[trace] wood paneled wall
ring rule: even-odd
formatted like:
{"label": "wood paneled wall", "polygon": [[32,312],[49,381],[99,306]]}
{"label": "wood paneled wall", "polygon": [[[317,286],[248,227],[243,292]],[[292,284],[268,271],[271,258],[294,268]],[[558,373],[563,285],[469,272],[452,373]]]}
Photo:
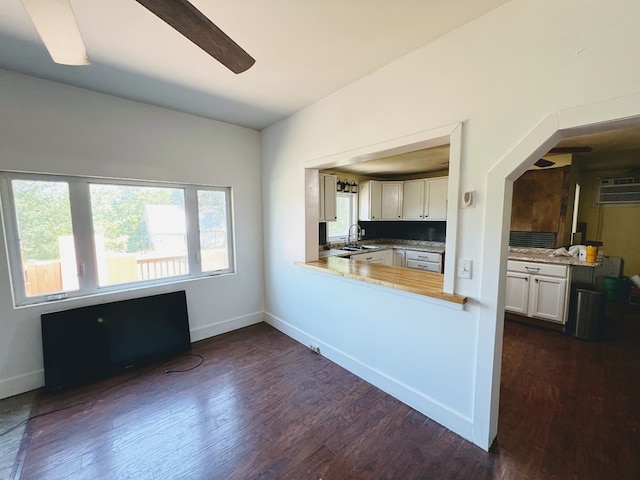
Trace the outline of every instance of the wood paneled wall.
{"label": "wood paneled wall", "polygon": [[557,232],[557,246],[562,245],[564,241],[564,232],[567,214],[567,209],[569,193],[569,179],[570,167],[564,167],[545,170],[529,170],[514,182],[512,205],[511,230],[515,231],[538,232]]}

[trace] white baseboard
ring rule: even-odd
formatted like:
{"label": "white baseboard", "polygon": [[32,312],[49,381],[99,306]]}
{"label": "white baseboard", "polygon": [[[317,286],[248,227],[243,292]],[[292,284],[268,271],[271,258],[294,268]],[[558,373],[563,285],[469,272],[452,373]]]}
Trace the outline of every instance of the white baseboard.
{"label": "white baseboard", "polygon": [[[201,327],[191,330],[191,338],[192,342],[229,332],[241,328],[262,322],[264,321],[264,313],[262,311],[226,320],[222,322]],[[44,386],[44,369],[4,379],[0,379],[0,399],[6,398],[39,388]]]}
{"label": "white baseboard", "polygon": [[7,398],[33,390],[44,386],[44,370],[42,369],[31,372],[0,380],[0,399]]}
{"label": "white baseboard", "polygon": [[438,402],[427,395],[393,378],[382,372],[363,363],[350,355],[323,342],[319,339],[275,316],[265,312],[264,317],[265,322],[307,347],[311,344],[319,346],[321,355],[325,357],[365,380],[457,434],[472,442],[473,423],[470,418]]}
{"label": "white baseboard", "polygon": [[221,322],[208,325],[190,330],[192,342],[198,341],[252,325],[263,322],[264,320],[264,313],[261,311],[234,318],[225,320]]}

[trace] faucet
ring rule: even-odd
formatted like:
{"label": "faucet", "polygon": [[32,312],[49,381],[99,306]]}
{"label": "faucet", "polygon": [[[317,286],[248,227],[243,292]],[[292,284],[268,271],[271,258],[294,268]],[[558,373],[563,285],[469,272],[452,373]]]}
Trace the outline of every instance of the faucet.
{"label": "faucet", "polygon": [[[361,239],[361,228],[357,223],[349,226],[348,233],[347,242],[347,246],[357,246],[357,244]],[[354,242],[351,241],[352,233],[352,227],[356,227],[356,241]]]}

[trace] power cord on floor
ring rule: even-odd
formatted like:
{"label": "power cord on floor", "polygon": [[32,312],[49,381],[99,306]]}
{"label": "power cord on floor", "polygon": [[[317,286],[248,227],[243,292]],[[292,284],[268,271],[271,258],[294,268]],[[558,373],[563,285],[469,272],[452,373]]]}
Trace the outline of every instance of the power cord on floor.
{"label": "power cord on floor", "polygon": [[[104,389],[81,401],[46,412],[31,416],[6,430],[0,433],[0,437],[6,435],[20,427],[35,419],[66,410],[85,404],[99,396],[113,389],[150,373],[174,359],[172,358],[159,363],[147,370]],[[165,370],[164,373],[184,373],[195,369],[202,365],[205,359],[203,355],[192,353],[188,353],[180,356],[189,357],[195,357],[200,359],[199,363],[189,368],[181,370]]]}
{"label": "power cord on floor", "polygon": [[189,368],[181,370],[165,370],[164,373],[182,373],[190,371],[195,369],[202,365],[204,361],[204,356],[203,356],[199,354],[188,354],[186,355],[196,357],[200,359],[199,363]]}

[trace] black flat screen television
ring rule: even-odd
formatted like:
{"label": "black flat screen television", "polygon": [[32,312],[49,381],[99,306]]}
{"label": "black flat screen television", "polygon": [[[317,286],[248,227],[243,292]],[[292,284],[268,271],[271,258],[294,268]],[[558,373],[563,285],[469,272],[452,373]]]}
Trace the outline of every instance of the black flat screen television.
{"label": "black flat screen television", "polygon": [[145,364],[162,360],[190,350],[191,343],[185,290],[169,293],[60,311],[41,315],[45,381],[45,388],[49,392],[81,385]]}

